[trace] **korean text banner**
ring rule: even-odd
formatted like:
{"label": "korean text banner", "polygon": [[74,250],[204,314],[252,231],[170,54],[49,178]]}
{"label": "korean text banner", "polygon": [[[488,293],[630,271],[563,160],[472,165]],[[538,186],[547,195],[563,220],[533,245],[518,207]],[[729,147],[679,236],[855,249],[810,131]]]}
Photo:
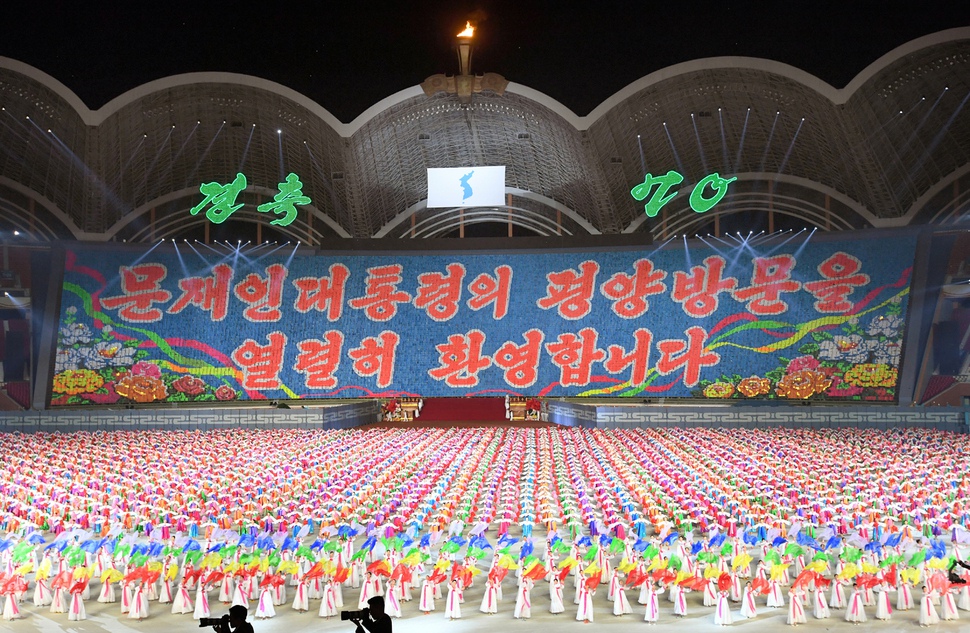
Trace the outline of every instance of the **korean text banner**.
{"label": "korean text banner", "polygon": [[803,241],[719,250],[704,246],[647,251],[403,255],[373,254],[295,256],[269,246],[219,256],[209,248],[204,256],[190,249],[142,252],[83,249],[67,251],[52,391],[53,405],[347,397],[524,395],[895,401],[915,237],[888,237],[850,241]]}

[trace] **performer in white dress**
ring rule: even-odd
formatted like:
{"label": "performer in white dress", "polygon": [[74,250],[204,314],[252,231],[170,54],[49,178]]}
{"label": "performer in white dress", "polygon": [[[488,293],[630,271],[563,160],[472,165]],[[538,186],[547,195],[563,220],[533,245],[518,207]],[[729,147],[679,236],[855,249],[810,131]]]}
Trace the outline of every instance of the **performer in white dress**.
{"label": "performer in white dress", "polygon": [[557,575],[554,575],[550,584],[550,613],[555,614],[563,613],[564,611],[563,594],[563,582],[559,579]]}
{"label": "performer in white dress", "polygon": [[449,584],[446,600],[445,616],[452,620],[461,619],[461,591],[458,579],[452,579]]}
{"label": "performer in white dress", "polygon": [[728,591],[719,591],[716,603],[714,622],[715,625],[729,625],[733,624],[733,620],[730,605]]}
{"label": "performer in white dress", "polygon": [[745,585],[742,594],[742,601],[741,616],[750,619],[757,617],[757,609],[755,601],[755,591],[752,589],[750,580]]}
{"label": "performer in white dress", "polygon": [[663,593],[664,589],[659,586],[654,586],[652,580],[648,579],[644,582],[644,586],[647,592],[646,597],[645,613],[644,620],[649,623],[653,624],[657,622],[659,618],[659,595]]}
{"label": "performer in white dress", "polygon": [[516,598],[516,602],[513,615],[516,619],[527,619],[531,617],[531,590],[535,583],[528,577],[520,579],[520,585],[517,592]]}
{"label": "performer in white dress", "polygon": [[867,621],[867,617],[865,613],[863,591],[859,587],[854,587],[849,599],[846,607],[845,620],[856,623],[862,623]]}
{"label": "performer in white dress", "polygon": [[830,617],[830,610],[826,600],[824,589],[817,584],[814,593],[814,603],[813,614],[816,619],[825,619]]}
{"label": "performer in white dress", "polygon": [[923,594],[920,601],[920,607],[919,624],[922,626],[928,626],[940,623],[940,618],[933,603],[933,599],[937,594],[936,590],[930,591],[925,585],[922,589]]}

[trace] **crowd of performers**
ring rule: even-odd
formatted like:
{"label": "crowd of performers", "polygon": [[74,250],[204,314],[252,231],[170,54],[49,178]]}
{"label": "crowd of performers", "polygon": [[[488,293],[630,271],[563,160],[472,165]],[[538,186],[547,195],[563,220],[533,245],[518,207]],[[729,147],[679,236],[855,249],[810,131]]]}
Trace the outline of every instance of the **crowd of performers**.
{"label": "crowd of performers", "polygon": [[928,431],[689,429],[610,431],[493,428],[323,431],[122,432],[0,436],[0,586],[5,620],[19,618],[23,600],[72,620],[85,619],[85,600],[119,604],[120,612],[135,620],[170,612],[209,617],[211,603],[244,604],[256,618],[272,618],[282,606],[328,618],[381,594],[391,617],[443,612],[451,620],[479,612],[529,618],[537,608],[593,622],[595,611],[656,623],[706,608],[717,625],[779,608],[791,625],[813,618],[889,619],[908,609],[924,625],[970,610],[970,592],[955,568],[962,544],[970,542],[964,511],[970,443],[964,436]]}

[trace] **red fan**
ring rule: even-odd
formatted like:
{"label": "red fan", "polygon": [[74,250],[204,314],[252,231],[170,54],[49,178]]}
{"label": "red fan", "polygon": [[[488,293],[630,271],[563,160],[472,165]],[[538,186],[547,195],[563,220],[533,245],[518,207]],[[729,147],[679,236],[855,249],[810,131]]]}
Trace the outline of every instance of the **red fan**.
{"label": "red fan", "polygon": [[26,592],[28,587],[26,580],[16,575],[12,574],[4,580],[4,576],[0,573],[0,594],[9,595]]}
{"label": "red fan", "polygon": [[[68,589],[71,585],[72,580],[70,572],[66,570],[61,572],[52,580],[51,585],[52,588],[59,588]],[[124,578],[127,582],[128,577]],[[129,574],[130,577],[135,574]]]}
{"label": "red fan", "polygon": [[761,578],[757,578],[752,581],[751,586],[753,590],[759,592],[763,595],[767,595],[769,592],[769,587],[768,583],[765,579]]}
{"label": "red fan", "polygon": [[592,575],[585,580],[585,585],[587,589],[591,591],[596,588],[600,584],[601,578],[601,574],[597,573]]}
{"label": "red fan", "polygon": [[70,587],[69,593],[74,594],[79,594],[83,592],[87,586],[88,582],[88,579],[84,578],[72,584],[74,585]]}
{"label": "red fan", "polygon": [[557,578],[562,582],[564,582],[566,578],[569,574],[570,573],[570,569],[571,568],[567,567],[558,571]]}
{"label": "red fan", "polygon": [[938,590],[941,592],[945,591],[944,587],[947,583],[946,577],[941,573],[938,572],[931,575],[926,581],[927,587],[931,590]]}
{"label": "red fan", "polygon": [[886,568],[883,572],[882,576],[885,582],[889,584],[891,587],[895,587],[897,584],[897,569],[895,563]]}
{"label": "red fan", "polygon": [[708,580],[702,577],[695,577],[692,582],[687,585],[694,591],[704,591],[709,582]]}
{"label": "red fan", "polygon": [[214,584],[222,581],[225,577],[225,572],[217,570],[212,570],[206,577],[202,585],[214,585]]}
{"label": "red fan", "polygon": [[429,581],[435,584],[438,584],[446,580],[446,576],[441,570],[436,568],[433,572],[428,578]]}
{"label": "red fan", "polygon": [[812,580],[819,575],[815,572],[806,568],[798,575],[792,585],[792,589],[796,589],[802,587],[807,587]]}
{"label": "red fan", "polygon": [[350,568],[345,568],[339,565],[338,565],[335,571],[334,576],[334,582],[339,584],[345,582],[349,576],[350,572]]}
{"label": "red fan", "polygon": [[390,575],[390,570],[388,564],[385,560],[376,561],[367,567],[366,571],[371,573],[375,575],[389,577]]}
{"label": "red fan", "polygon": [[648,578],[643,574],[639,570],[635,568],[630,571],[627,580],[627,585],[634,587],[638,586],[644,582]]}
{"label": "red fan", "polygon": [[866,574],[860,574],[856,580],[856,584],[858,588],[865,589],[870,589],[881,583],[881,580],[874,576]]}
{"label": "red fan", "polygon": [[830,586],[832,581],[819,575],[815,580],[816,587],[820,589],[824,589]]}
{"label": "red fan", "polygon": [[203,570],[201,569],[196,570],[189,568],[183,575],[182,583],[187,583],[191,581],[198,581],[201,577]]}
{"label": "red fan", "polygon": [[450,579],[453,580],[460,578],[463,572],[464,568],[460,563],[454,563],[452,569]]}
{"label": "red fan", "polygon": [[541,565],[535,565],[530,571],[525,574],[526,577],[529,578],[535,582],[537,582],[544,578],[546,574],[545,568]]}
{"label": "red fan", "polygon": [[489,574],[489,579],[496,581],[500,583],[508,573],[508,569],[504,567],[496,566]]}
{"label": "red fan", "polygon": [[731,588],[732,580],[730,574],[723,572],[718,578],[717,582],[717,586],[720,591],[727,591]]}

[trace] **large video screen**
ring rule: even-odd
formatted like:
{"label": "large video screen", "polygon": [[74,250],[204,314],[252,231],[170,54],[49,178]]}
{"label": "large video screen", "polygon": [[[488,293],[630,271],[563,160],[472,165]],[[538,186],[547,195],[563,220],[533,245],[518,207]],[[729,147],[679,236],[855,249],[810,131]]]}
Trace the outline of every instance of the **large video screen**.
{"label": "large video screen", "polygon": [[895,401],[915,237],[882,237],[847,241],[793,239],[754,246],[718,241],[641,251],[397,255],[385,254],[302,255],[273,245],[241,250],[160,246],[140,251],[80,246],[67,251],[52,386],[52,405],[414,396],[530,396]]}

